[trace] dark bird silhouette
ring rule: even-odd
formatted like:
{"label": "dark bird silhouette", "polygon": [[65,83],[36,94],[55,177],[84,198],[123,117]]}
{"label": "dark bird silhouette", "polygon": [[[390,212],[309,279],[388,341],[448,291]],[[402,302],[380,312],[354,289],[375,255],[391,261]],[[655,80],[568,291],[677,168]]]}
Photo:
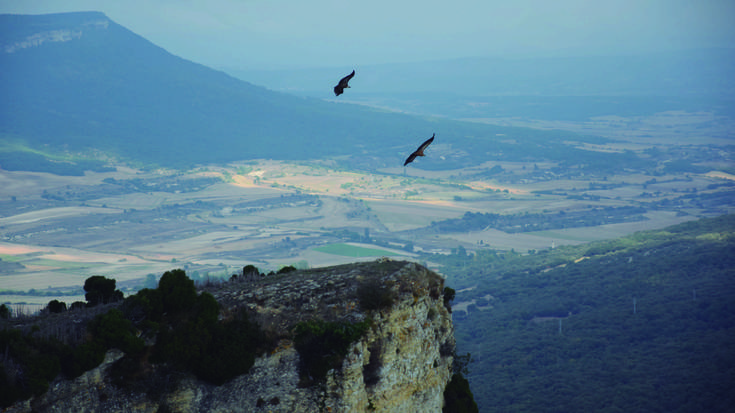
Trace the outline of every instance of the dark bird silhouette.
{"label": "dark bird silhouette", "polygon": [[355,73],[353,69],[352,73],[342,78],[339,82],[334,88],[334,92],[336,96],[338,96],[343,93],[344,89],[347,88],[351,88],[348,84],[349,81],[354,77]]}
{"label": "dark bird silhouette", "polygon": [[427,140],[418,147],[418,149],[411,154],[409,156],[406,160],[404,164],[404,166],[405,166],[413,161],[418,156],[424,156],[426,155],[422,152],[433,142],[435,135],[436,134],[432,134],[432,137]]}

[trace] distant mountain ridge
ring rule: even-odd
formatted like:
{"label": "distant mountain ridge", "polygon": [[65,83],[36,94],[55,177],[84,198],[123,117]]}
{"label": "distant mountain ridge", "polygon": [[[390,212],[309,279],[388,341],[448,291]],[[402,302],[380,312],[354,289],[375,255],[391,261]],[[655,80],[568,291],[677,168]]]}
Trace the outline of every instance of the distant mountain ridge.
{"label": "distant mountain ridge", "polygon": [[[0,15],[0,70],[3,74],[0,83],[4,96],[0,106],[0,134],[29,140],[33,143],[75,149],[92,147],[114,152],[122,156],[171,166],[259,158],[304,159],[354,154],[402,145],[395,137],[430,134],[433,125],[423,119],[378,111],[358,106],[336,104],[314,99],[305,99],[267,90],[173,55],[126,29],[97,11],[36,16]],[[490,130],[486,127],[467,126],[466,130]],[[405,142],[406,150],[416,143]]]}
{"label": "distant mountain ridge", "polygon": [[[552,162],[573,165],[613,165],[631,168],[624,162],[642,163],[633,155],[585,151],[568,142],[603,143],[606,139],[560,131],[546,131],[456,121],[440,117],[421,117],[368,107],[276,92],[171,54],[95,11],[34,16],[0,14],[0,91],[0,136],[5,142],[20,141],[25,147],[75,151],[101,150],[127,160],[176,168],[260,158],[285,160],[336,159],[345,167],[372,170],[389,166],[399,167],[418,143],[436,133],[431,155],[411,167],[436,170],[456,169],[493,161]],[[6,167],[18,157],[0,145],[0,167]],[[349,96],[366,87],[359,82],[370,75],[358,69]],[[343,72],[320,83],[329,93]]]}
{"label": "distant mountain ridge", "polygon": [[1,48],[6,53],[14,53],[22,49],[41,46],[45,43],[70,41],[81,37],[83,33],[98,29],[107,29],[110,21],[102,12],[81,12],[75,13],[54,14],[34,16],[26,15],[2,15],[3,27]]}
{"label": "distant mountain ridge", "polygon": [[[642,55],[606,55],[594,56],[521,58],[475,57],[419,62],[368,65],[358,68],[360,89],[356,89],[353,94],[368,96],[372,93],[392,94],[425,93],[467,96],[731,96],[735,91],[735,79],[731,76],[735,69],[735,49],[698,49],[683,51],[673,51]],[[253,70],[223,67],[228,73],[274,90],[282,90],[305,95],[321,97],[329,94],[311,87],[324,79],[332,71],[349,69],[324,67],[288,70]]]}

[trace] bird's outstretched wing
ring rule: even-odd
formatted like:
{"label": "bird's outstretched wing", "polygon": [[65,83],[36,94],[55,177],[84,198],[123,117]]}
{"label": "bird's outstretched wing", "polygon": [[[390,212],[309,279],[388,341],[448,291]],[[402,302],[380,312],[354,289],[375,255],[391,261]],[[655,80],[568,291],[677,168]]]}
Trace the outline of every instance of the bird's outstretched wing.
{"label": "bird's outstretched wing", "polygon": [[336,96],[338,96],[343,93],[344,89],[346,88],[350,88],[348,82],[353,78],[355,74],[355,70],[353,70],[350,74],[342,78],[334,88],[334,92]]}
{"label": "bird's outstretched wing", "polygon": [[418,149],[411,154],[409,156],[404,163],[404,166],[408,165],[407,164],[412,162],[418,156],[425,156],[423,152],[433,141],[436,134],[432,134],[432,137],[427,140],[418,147]]}

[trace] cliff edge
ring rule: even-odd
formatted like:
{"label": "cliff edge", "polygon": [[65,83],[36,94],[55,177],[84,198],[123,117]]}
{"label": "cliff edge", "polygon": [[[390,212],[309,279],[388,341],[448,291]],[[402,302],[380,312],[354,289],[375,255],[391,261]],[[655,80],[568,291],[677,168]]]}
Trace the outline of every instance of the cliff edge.
{"label": "cliff edge", "polygon": [[[171,376],[152,371],[148,379],[154,386],[118,386],[112,373],[115,363],[124,356],[120,350],[108,350],[104,363],[72,380],[56,380],[44,395],[13,405],[7,412],[53,411],[58,412],[130,411],[153,412],[162,411],[197,412],[440,412],[444,404],[444,391],[451,378],[454,349],[453,324],[443,296],[444,282],[439,275],[417,264],[382,259],[378,261],[299,271],[267,277],[242,275],[225,284],[207,289],[216,299],[221,308],[220,319],[226,319],[244,310],[274,339],[273,349],[258,356],[247,374],[242,374],[218,386],[203,381],[188,373],[169,383],[161,383],[154,380],[171,380]],[[365,326],[357,339],[351,342],[336,368],[330,368],[322,380],[304,371],[304,360],[312,356],[299,343],[299,327],[306,324],[320,326]]]}

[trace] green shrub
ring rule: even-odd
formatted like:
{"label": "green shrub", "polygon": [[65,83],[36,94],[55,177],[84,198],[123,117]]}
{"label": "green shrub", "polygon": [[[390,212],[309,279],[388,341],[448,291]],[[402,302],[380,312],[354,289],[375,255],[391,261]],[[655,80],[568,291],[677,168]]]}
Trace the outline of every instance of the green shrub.
{"label": "green shrub", "polygon": [[144,341],[135,335],[135,329],[130,321],[124,317],[124,314],[119,309],[111,309],[107,313],[96,316],[88,325],[88,332],[92,334],[93,340],[99,343],[101,347],[106,350],[110,348],[117,348],[128,354],[133,354],[141,352],[144,348]]}
{"label": "green shrub", "polygon": [[258,268],[250,264],[243,267],[243,276],[261,275],[260,274],[260,272]]}
{"label": "green shrub", "polygon": [[103,276],[93,276],[85,279],[84,290],[86,291],[85,295],[85,299],[90,307],[91,307],[101,304],[105,304],[119,301],[123,299],[123,294],[120,290],[116,290],[116,279],[109,279]]}
{"label": "green shrub", "polygon": [[11,330],[5,329],[0,332],[0,348],[4,349],[0,358],[0,408],[8,407],[17,401],[43,394],[48,388],[49,384],[61,371],[61,358],[57,349],[64,345],[29,335],[24,335],[18,330]]}
{"label": "green shrub", "polygon": [[262,334],[256,324],[250,322],[244,309],[235,319],[226,323],[217,324],[212,330],[212,336],[211,345],[207,352],[193,362],[193,370],[196,375],[202,379],[218,385],[222,384],[229,380],[242,374],[247,373],[254,363],[256,352],[262,340]]}
{"label": "green shrub", "polygon": [[371,278],[360,283],[357,288],[357,295],[361,308],[366,311],[386,309],[390,308],[394,303],[396,298],[395,294],[391,289],[378,279],[375,278]]}
{"label": "green shrub", "polygon": [[277,274],[284,274],[296,271],[297,269],[293,266],[289,265],[289,266],[282,267],[282,268],[278,270]]}
{"label": "green shrub", "polygon": [[445,287],[444,289],[443,302],[445,307],[448,311],[450,313],[452,312],[451,305],[451,301],[453,301],[456,295],[456,291],[453,289],[449,287]]}
{"label": "green shrub", "polygon": [[187,277],[184,271],[180,269],[165,272],[159,281],[158,289],[162,302],[163,308],[163,312],[180,312],[192,308],[196,301],[197,297],[196,288],[193,281]]}
{"label": "green shrub", "polygon": [[478,406],[474,399],[472,392],[471,392],[468,380],[459,373],[455,373],[445,389],[444,394],[445,405],[442,410],[443,413],[475,413],[479,412]]}
{"label": "green shrub", "polygon": [[76,378],[85,372],[98,366],[103,361],[106,350],[101,342],[95,340],[79,345],[70,352],[69,357],[62,358],[62,368],[65,374],[71,378]]}
{"label": "green shrub", "polygon": [[[162,308],[167,310],[165,318],[161,315],[161,325],[153,352],[152,361],[156,363],[167,363],[177,370],[191,372],[201,379],[219,385],[239,375],[247,373],[254,362],[256,352],[263,342],[263,335],[257,325],[249,321],[246,311],[242,310],[234,319],[223,323],[218,321],[220,308],[215,298],[209,293],[205,292],[197,296],[190,279],[184,276],[183,270],[165,274],[161,279],[157,293],[145,292],[143,296],[131,302],[130,311],[148,313],[156,315],[156,299],[163,303]],[[192,302],[187,306],[183,306],[182,302]]]}
{"label": "green shrub", "polygon": [[295,328],[295,347],[300,355],[299,368],[301,384],[307,386],[317,382],[325,380],[327,372],[332,369],[338,369],[348,351],[350,344],[360,339],[371,326],[373,322],[369,319],[358,323],[342,322],[329,322],[322,320],[313,320],[298,323]]}
{"label": "green shrub", "polygon": [[163,302],[159,290],[155,289],[143,289],[137,293],[126,298],[121,307],[121,311],[125,314],[125,317],[135,323],[143,321],[154,322],[159,322],[164,311],[163,306]]}
{"label": "green shrub", "polygon": [[53,300],[48,303],[47,308],[50,313],[61,313],[67,310],[66,303],[58,301],[59,300]]}
{"label": "green shrub", "polygon": [[244,309],[234,320],[224,323],[217,323],[217,312],[212,316],[212,306],[207,301],[215,299],[210,295],[205,293],[200,296],[197,313],[189,320],[173,330],[161,329],[154,351],[156,361],[169,363],[178,370],[193,372],[196,376],[211,383],[219,385],[239,375],[247,373],[254,363],[256,351],[262,341],[262,334],[256,324],[250,322]]}

